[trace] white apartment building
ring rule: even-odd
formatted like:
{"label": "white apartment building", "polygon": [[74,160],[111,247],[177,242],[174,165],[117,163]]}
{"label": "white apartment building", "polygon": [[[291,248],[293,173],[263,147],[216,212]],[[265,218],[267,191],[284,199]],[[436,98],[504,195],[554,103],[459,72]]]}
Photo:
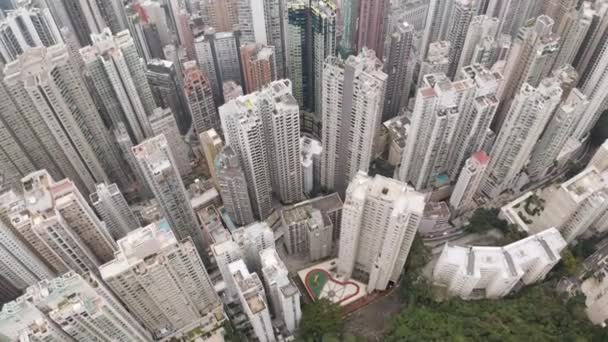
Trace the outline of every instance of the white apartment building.
{"label": "white apartment building", "polygon": [[232,234],[232,238],[238,245],[241,250],[242,257],[248,268],[256,272],[260,271],[262,266],[260,256],[260,252],[268,248],[275,248],[275,243],[273,230],[269,227],[267,223],[262,221],[263,222],[255,222],[247,226],[236,229]]}
{"label": "white apartment building", "polygon": [[376,58],[374,51],[364,48],[358,56],[350,56],[344,61],[337,57],[329,57],[326,61],[323,73],[322,110],[322,120],[323,130],[322,143],[323,149],[321,165],[321,187],[327,190],[335,190],[340,193],[344,193],[350,181],[360,170],[366,172],[371,161],[374,138],[380,130],[387,76],[382,70],[382,62]]}
{"label": "white apartment building", "polygon": [[554,196],[558,199],[556,208],[565,217],[558,228],[566,241],[571,242],[592,227],[597,231],[601,232],[608,228],[606,218],[608,215],[608,173],[598,171],[595,167],[591,166],[561,185],[559,196]]}
{"label": "white apartment building", "polygon": [[153,135],[156,136],[163,134],[167,140],[180,175],[183,176],[187,175],[192,171],[192,167],[190,163],[190,149],[179,131],[175,117],[170,108],[155,108],[150,117],[149,118]]}
{"label": "white apartment building", "polygon": [[589,7],[582,5],[579,10],[573,9],[569,10],[563,17],[558,29],[561,31],[560,36],[560,49],[554,63],[554,69],[565,65],[571,65],[574,61],[581,48],[588,36],[587,35],[592,26],[597,25],[594,21],[595,11]]}
{"label": "white apartment building", "polygon": [[285,207],[281,213],[281,222],[284,233],[283,238],[283,242],[289,254],[306,255],[312,261],[318,260],[329,257],[332,253],[333,239],[339,234],[340,216],[342,208],[342,202],[337,192],[330,195],[313,198],[288,207]]}
{"label": "white apartment building", "polygon": [[215,169],[217,173],[218,187],[226,212],[238,227],[254,223],[254,218],[252,206],[249,195],[245,174],[241,166],[237,155],[230,146],[224,146],[215,159]]}
{"label": "white apartment building", "polygon": [[148,186],[152,191],[160,206],[163,214],[178,240],[182,240],[191,237],[197,249],[202,256],[206,255],[202,233],[189,200],[186,190],[180,177],[174,157],[167,140],[163,134],[149,139],[132,148],[133,153],[143,173]]}
{"label": "white apartment building", "polygon": [[139,56],[128,30],[113,35],[108,27],[100,33],[91,35],[93,45],[80,48],[80,53],[85,64],[86,74],[92,84],[99,99],[103,104],[105,114],[111,119],[114,126],[121,122],[125,125],[133,142],[138,143],[153,135],[148,116],[156,107],[151,89],[147,81],[145,73],[145,63]]}
{"label": "white apartment building", "polygon": [[8,303],[2,307],[2,311],[0,311],[0,333],[9,339],[15,341],[25,340],[26,341],[69,341],[72,339],[67,333],[62,330],[60,326],[43,313],[31,303],[26,301]]}
{"label": "white apartment building", "polygon": [[580,119],[577,126],[574,131],[573,137],[581,141],[587,138],[589,133],[599,119],[602,113],[606,108],[606,100],[608,97],[608,46],[605,44],[598,44],[596,51],[593,57],[590,61],[581,78],[580,91],[588,98],[589,104],[584,114]]}
{"label": "white apartment building", "polygon": [[447,74],[449,65],[449,52],[452,44],[448,41],[435,41],[430,44],[425,59],[421,59],[420,68],[417,85],[423,83],[424,76],[431,74],[442,73]]}
{"label": "white apartment building", "polygon": [[31,174],[23,178],[22,198],[14,197],[7,205],[7,213],[8,221],[22,238],[58,273],[62,273],[70,269],[83,274],[90,271],[97,272],[97,267],[102,263],[112,259],[116,248],[116,244],[106,229],[105,224],[99,220],[93,210],[82,195],[71,181],[67,179],[55,182],[46,171],[42,170]]}
{"label": "white apartment building", "polygon": [[600,173],[608,169],[608,139],[602,145],[600,145],[591,159],[588,164],[588,168],[591,167],[595,167]]}
{"label": "white apartment building", "polygon": [[402,182],[377,175],[372,179],[363,172],[359,172],[351,182],[347,190],[342,215],[342,219],[337,266],[337,272],[345,278],[355,278],[367,283],[368,291],[385,290],[390,282],[396,283],[400,276],[422,217],[425,205],[425,200],[423,195],[415,191]]}
{"label": "white apartment building", "polygon": [[302,169],[303,191],[309,196],[315,193],[319,190],[320,186],[321,162],[322,151],[323,149],[320,141],[307,136],[305,136],[300,138],[301,159]]}
{"label": "white apartment building", "polygon": [[552,69],[553,63],[559,51],[559,36],[552,32],[554,24],[554,20],[545,15],[541,15],[535,20],[534,25],[523,26],[519,31],[507,58],[503,73],[505,80],[499,92],[498,96],[501,101],[501,109],[497,118],[496,127],[500,129],[506,119],[507,109],[520,90],[526,83],[533,87],[537,87],[545,77],[549,76]]}
{"label": "white apartment building", "polygon": [[556,228],[551,228],[503,247],[463,247],[446,244],[433,271],[433,282],[437,285],[446,287],[450,295],[457,296],[464,299],[499,298],[509,294],[514,287],[520,283],[527,285],[535,283],[543,279],[547,274],[561,259],[560,253],[566,246],[566,242]]}
{"label": "white apartment building", "polygon": [[[4,186],[9,187],[15,187],[20,184],[20,180],[23,176],[36,170],[35,164],[48,166],[50,172],[58,176],[60,175],[59,169],[53,165],[52,158],[44,153],[39,142],[34,140],[27,139],[33,137],[33,133],[21,116],[9,95],[4,84],[0,82],[0,117],[2,120],[0,123],[0,139],[3,147],[0,153],[0,165]],[[29,146],[23,146],[20,142],[20,137],[30,142]],[[16,125],[9,125],[8,123],[16,121],[22,124]],[[27,135],[18,136],[23,132],[27,132]],[[32,155],[31,151],[40,151]]]}
{"label": "white apartment building", "polygon": [[27,48],[44,46],[49,47],[63,42],[60,32],[48,8],[38,8],[31,6],[26,7],[18,7],[13,10],[5,12],[5,15],[0,22],[0,54],[6,63],[17,59]]}
{"label": "white apartment building", "polygon": [[176,332],[215,309],[220,303],[201,259],[191,239],[187,238],[178,241],[166,220],[162,220],[130,232],[125,238],[118,240],[119,249],[114,260],[101,266],[99,270],[104,281],[146,328],[157,338]]}
{"label": "white apartment building", "polygon": [[486,172],[486,176],[481,189],[482,193],[491,198],[510,188],[528,161],[533,149],[561,99],[562,91],[559,81],[553,78],[546,78],[536,88],[526,82],[513,100],[508,113],[495,141],[494,146],[490,152],[491,160]]}
{"label": "white apartment building", "polygon": [[133,172],[136,182],[136,186],[143,198],[151,198],[153,195],[151,190],[148,185],[142,169],[141,169],[137,160],[132,152],[132,149],[134,145],[129,135],[125,125],[123,123],[119,123],[117,127],[113,129],[113,134],[116,142],[127,164]]}
{"label": "white apartment building", "polygon": [[4,71],[4,81],[11,96],[24,121],[28,123],[34,134],[33,138],[41,142],[43,151],[53,156],[54,164],[61,172],[61,176],[72,179],[78,186],[80,190],[86,193],[94,191],[95,183],[107,180],[110,174],[111,179],[124,184],[128,179],[121,164],[118,149],[111,142],[109,132],[107,132],[81,77],[70,59],[65,45],[60,44],[49,47],[37,47],[26,50],[18,59],[7,64]]}
{"label": "white apartment building", "polygon": [[227,145],[231,147],[238,156],[245,173],[250,196],[255,212],[260,219],[264,219],[271,213],[271,192],[275,193],[283,203],[290,203],[299,201],[302,196],[302,175],[300,159],[300,140],[299,107],[292,93],[290,80],[273,81],[269,86],[260,91],[233,100],[220,107],[220,115]]}
{"label": "white apartment building", "polygon": [[500,32],[513,36],[517,35],[521,27],[526,26],[526,21],[539,15],[541,11],[541,5],[534,1],[518,0],[501,1],[503,0],[492,0],[488,2],[486,14],[492,17],[498,17],[500,24]]}
{"label": "white apartment building", "polygon": [[475,195],[478,191],[490,159],[490,158],[483,150],[474,153],[471,157],[466,160],[465,165],[461,171],[450,198],[449,203],[452,210],[456,212],[472,208],[474,204],[473,200]]}
{"label": "white apartment building", "polygon": [[214,244],[210,248],[223,279],[225,283],[226,294],[229,299],[233,298],[238,294],[236,284],[230,273],[229,265],[234,262],[243,259],[243,252],[238,243],[231,238]]}
{"label": "white apartment building", "polygon": [[501,73],[493,72],[477,64],[463,68],[460,80],[452,82],[443,74],[431,74],[424,77],[425,84],[419,88],[400,168],[397,174],[400,180],[410,182],[418,190],[430,189],[439,182],[440,178],[448,177],[450,181],[455,181],[466,159],[473,153],[482,149],[489,133],[490,125],[498,107],[498,101],[495,95],[502,80]]}
{"label": "white apartment building", "polygon": [[[48,279],[54,277],[55,271],[47,266],[35,253],[30,246],[26,243],[4,223],[0,220],[0,272],[5,280],[18,290],[24,290],[26,287],[44,279]],[[3,202],[0,198],[0,203]]]}
{"label": "white apartment building", "polygon": [[[474,60],[475,54],[479,50],[483,40],[489,38],[493,41],[498,33],[498,27],[499,23],[497,18],[491,17],[485,15],[473,16],[470,22],[459,59],[458,66],[456,70],[460,70],[464,67],[475,63],[479,63],[479,61]],[[486,65],[489,69],[492,65]]]}
{"label": "white apartment building", "polygon": [[102,220],[105,224],[108,231],[115,241],[123,237],[129,232],[139,227],[139,223],[129,207],[126,200],[118,188],[116,184],[100,183],[96,185],[96,191],[89,196],[90,201]]}
{"label": "white apartment building", "polygon": [[274,248],[270,248],[262,251],[260,254],[262,265],[262,273],[268,296],[273,312],[275,318],[280,318],[285,325],[286,330],[293,334],[295,333],[302,315],[300,305],[300,294],[298,289],[289,278],[287,269]]}
{"label": "white apartment building", "polygon": [[[73,272],[69,272],[58,277],[44,280],[27,288],[24,294],[12,302],[6,304],[0,313],[0,334],[14,340],[43,341],[86,341],[102,339],[127,342],[131,341],[144,342],[151,341],[151,336],[129,312],[122,305],[116,296],[97,278],[92,273],[80,275]],[[44,326],[50,328],[45,331]]]}
{"label": "white apartment building", "polygon": [[276,339],[273,330],[268,303],[262,282],[257,273],[250,273],[243,260],[239,260],[229,265],[232,281],[236,286],[239,301],[244,312],[249,320],[253,330],[253,334],[254,338],[261,342],[274,342]]}
{"label": "white apartment building", "polygon": [[570,93],[567,98],[563,100],[557,108],[539,140],[536,144],[531,154],[529,163],[526,168],[527,172],[531,179],[535,180],[539,180],[543,178],[554,164],[560,152],[563,148],[579,120],[585,115],[585,111],[589,103],[584,95],[575,87]]}

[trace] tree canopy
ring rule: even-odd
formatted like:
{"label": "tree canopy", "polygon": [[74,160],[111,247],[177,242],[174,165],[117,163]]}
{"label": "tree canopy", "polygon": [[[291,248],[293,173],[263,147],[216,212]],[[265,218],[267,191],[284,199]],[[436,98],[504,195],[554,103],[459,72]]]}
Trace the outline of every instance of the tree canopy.
{"label": "tree canopy", "polygon": [[497,229],[501,231],[505,231],[507,227],[507,222],[499,218],[498,219],[499,209],[495,208],[485,209],[487,208],[477,208],[474,212],[468,223],[464,228],[468,231],[474,233],[486,232],[487,230]]}
{"label": "tree canopy", "polygon": [[323,298],[304,306],[302,312],[302,317],[298,331],[298,341],[312,341],[316,342],[334,340],[341,334],[343,326],[342,315],[342,310],[340,306],[331,302],[325,298]]}
{"label": "tree canopy", "polygon": [[455,299],[440,303],[418,301],[416,305],[411,306],[396,318],[391,332],[386,340],[391,341],[608,341],[608,333],[599,327],[592,325],[588,320],[583,310],[583,305],[576,298],[565,304],[552,289],[539,285],[526,289],[512,297],[498,301],[492,300],[466,301]]}

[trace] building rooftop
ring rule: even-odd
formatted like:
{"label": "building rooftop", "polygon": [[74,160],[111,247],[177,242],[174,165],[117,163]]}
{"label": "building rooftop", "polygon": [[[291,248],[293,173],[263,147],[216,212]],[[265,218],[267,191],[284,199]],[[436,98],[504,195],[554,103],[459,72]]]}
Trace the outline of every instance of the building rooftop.
{"label": "building rooftop", "polygon": [[388,178],[377,174],[373,177],[369,177],[366,173],[359,171],[350,184],[346,193],[352,192],[353,196],[357,198],[363,198],[370,196],[394,203],[393,205],[396,212],[402,211],[408,209],[412,211],[423,213],[425,204],[425,196],[416,191],[411,187],[404,183],[392,178]]}
{"label": "building rooftop", "polygon": [[475,275],[479,276],[486,272],[502,272],[508,277],[518,277],[523,275],[530,266],[537,262],[536,259],[545,259],[552,263],[560,259],[560,252],[568,245],[556,228],[550,228],[537,234],[529,236],[525,238],[502,247],[488,247],[474,246],[470,247],[450,246],[447,242],[442,253],[447,253],[447,259],[452,264],[460,265],[462,270],[466,270],[466,274],[471,276]]}
{"label": "building rooftop", "polygon": [[168,223],[165,219],[156,222],[130,232],[123,238],[117,241],[119,249],[115,254],[115,259],[99,267],[99,271],[104,279],[112,277],[124,272],[153,255],[178,242],[170,228]]}
{"label": "building rooftop", "polygon": [[266,309],[266,304],[264,298],[263,286],[260,279],[256,273],[249,273],[249,272],[243,260],[241,259],[229,264],[229,269],[233,277],[249,308],[253,314],[255,314]]}
{"label": "building rooftop", "polygon": [[389,133],[391,140],[397,144],[400,148],[404,148],[407,139],[407,135],[410,128],[410,121],[407,117],[407,115],[402,115],[393,118],[382,123]]}
{"label": "building rooftop", "polygon": [[566,182],[562,184],[562,188],[569,193],[574,201],[578,202],[583,200],[593,193],[603,188],[605,188],[608,183],[608,173],[601,173],[593,167],[584,170]]}

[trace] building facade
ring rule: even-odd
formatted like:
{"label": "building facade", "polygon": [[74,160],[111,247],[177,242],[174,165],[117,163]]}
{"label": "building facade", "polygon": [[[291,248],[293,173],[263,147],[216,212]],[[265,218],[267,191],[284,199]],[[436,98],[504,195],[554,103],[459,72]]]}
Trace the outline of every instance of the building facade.
{"label": "building facade", "polygon": [[367,283],[368,291],[385,290],[390,282],[396,283],[400,276],[422,217],[425,205],[424,196],[410,188],[404,183],[377,175],[373,178],[360,171],[351,182],[347,190],[342,215],[339,251],[337,265],[337,273],[346,278],[355,278]]}

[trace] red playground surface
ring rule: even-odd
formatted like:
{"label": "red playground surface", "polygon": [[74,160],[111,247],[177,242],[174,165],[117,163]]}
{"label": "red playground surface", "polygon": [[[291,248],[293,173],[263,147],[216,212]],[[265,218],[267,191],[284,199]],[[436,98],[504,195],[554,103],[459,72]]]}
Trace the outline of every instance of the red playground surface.
{"label": "red playground surface", "polygon": [[351,281],[340,281],[334,278],[328,271],[319,268],[315,268],[306,273],[304,284],[309,295],[314,300],[321,298],[326,298],[334,303],[339,304],[358,295],[360,291],[360,286]]}

